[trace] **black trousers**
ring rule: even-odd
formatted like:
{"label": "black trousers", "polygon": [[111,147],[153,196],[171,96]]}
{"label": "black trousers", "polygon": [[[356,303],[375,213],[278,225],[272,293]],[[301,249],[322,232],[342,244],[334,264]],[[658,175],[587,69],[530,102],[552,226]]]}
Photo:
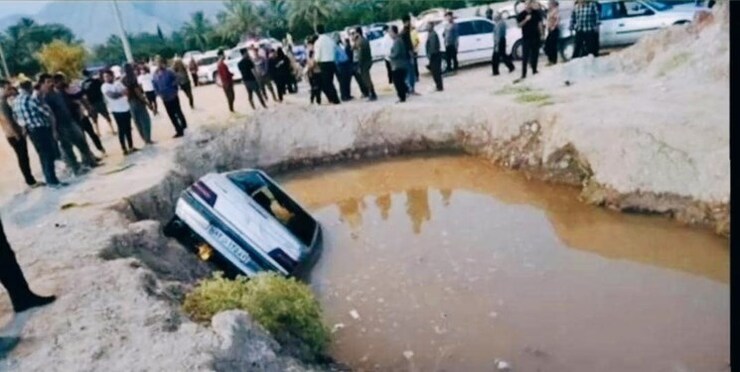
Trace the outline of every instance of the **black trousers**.
{"label": "black trousers", "polygon": [[530,65],[534,74],[538,73],[537,68],[538,60],[540,52],[539,53],[540,45],[540,41],[539,36],[532,38],[523,38],[522,41],[523,58],[522,59],[522,78],[525,78],[527,74],[527,66]]}
{"label": "black trousers", "polygon": [[288,78],[280,76],[276,76],[272,79],[275,83],[278,96],[278,101],[283,101],[283,97],[287,94],[287,90],[288,86],[287,79]]}
{"label": "black trousers", "polygon": [[443,90],[443,84],[441,67],[442,59],[442,53],[433,53],[429,58],[429,67],[437,90]]}
{"label": "black trousers", "polygon": [[126,152],[133,148],[133,141],[131,123],[132,119],[131,112],[127,111],[128,112],[112,112],[114,118],[118,127],[118,134],[119,142],[123,151]]}
{"label": "black trousers", "polygon": [[447,45],[445,51],[446,55],[447,69],[446,71],[452,71],[457,70],[459,66],[458,61],[457,54],[457,50],[456,46],[452,45]]}
{"label": "black trousers", "polygon": [[91,120],[85,115],[78,123],[83,132],[87,134],[87,135],[92,141],[96,149],[105,154],[105,150],[99,137],[94,130]]}
{"label": "black trousers", "polygon": [[492,71],[493,75],[499,75],[499,66],[502,61],[511,73],[515,68],[511,56],[506,53],[506,40],[502,39],[494,49],[492,57]]}
{"label": "black trousers", "polygon": [[194,101],[191,84],[187,83],[185,84],[180,85],[181,90],[185,93],[187,97],[189,102],[189,106],[194,109]]}
{"label": "black trousers", "polygon": [[40,127],[42,128],[29,129],[28,134],[38,155],[45,180],[48,185],[60,184],[56,175],[54,162],[58,151],[57,142],[50,127]]}
{"label": "black trousers", "polygon": [[336,73],[336,67],[334,62],[320,62],[319,65],[321,72],[320,71],[321,87],[323,92],[326,96],[329,102],[336,104],[340,103],[340,101],[336,89],[334,85],[334,76]]}
{"label": "black trousers", "polygon": [[342,100],[346,100],[350,99],[351,95],[352,66],[350,62],[339,64],[337,71],[337,77],[339,81],[340,89],[340,96]]}
{"label": "black trousers", "polygon": [[599,36],[598,32],[594,31],[580,31],[575,33],[574,42],[574,47],[573,58],[579,58],[591,54],[595,57],[598,56],[599,50]]}
{"label": "black trousers", "polygon": [[26,303],[34,297],[29,287],[21,269],[11,248],[4,231],[1,220],[0,221],[0,281],[7,291],[11,300],[14,309],[25,307]]}
{"label": "black trousers", "polygon": [[181,109],[179,99],[176,95],[172,100],[167,101],[163,101],[166,111],[174,127],[177,134],[182,134],[187,125],[186,121]]}
{"label": "black trousers", "polygon": [[36,181],[33,175],[31,170],[27,144],[27,140],[23,135],[19,138],[8,138],[8,142],[13,149],[16,155],[21,172],[27,185],[32,185],[36,183]]}
{"label": "black trousers", "polygon": [[312,104],[315,102],[320,105],[321,103],[321,83],[319,74],[315,74],[310,77],[309,76],[310,92],[310,101]]}
{"label": "black trousers", "polygon": [[408,91],[408,87],[406,83],[407,73],[408,75],[408,69],[397,69],[393,71],[393,83],[398,97],[401,102],[405,102]]}
{"label": "black trousers", "polygon": [[150,92],[145,92],[145,97],[146,95],[147,100],[152,107],[155,114],[157,113],[158,109],[156,97],[156,93],[153,91],[148,91]]}
{"label": "black trousers", "polygon": [[354,63],[353,66],[352,75],[357,83],[363,97],[368,97],[369,95],[368,90],[366,86],[366,84],[362,75],[362,67],[358,64],[360,63]]}
{"label": "black trousers", "polygon": [[248,98],[251,108],[255,109],[253,98],[255,92],[262,106],[266,108],[265,100],[263,97],[261,89],[260,90],[259,83],[255,80],[244,80],[244,84],[246,88],[248,94]]}
{"label": "black trousers", "polygon": [[199,82],[197,72],[191,72],[191,78],[195,87],[199,86]]}
{"label": "black trousers", "polygon": [[81,156],[82,163],[93,168],[96,164],[94,157],[87,143],[83,132],[80,125],[76,122],[64,122],[58,121],[57,129],[60,146],[66,162],[75,172],[80,166],[73,148],[77,148]]}
{"label": "black trousers", "polygon": [[235,95],[233,87],[233,84],[226,84],[222,86],[224,92],[227,99],[228,106],[230,111],[234,113],[234,107]]}
{"label": "black trousers", "polygon": [[389,61],[388,60],[384,60],[387,72],[388,82],[390,84],[394,83],[393,82],[393,73],[391,65]]}
{"label": "black trousers", "polygon": [[557,63],[558,51],[558,44],[560,35],[560,31],[557,27],[556,29],[549,32],[547,36],[545,41],[544,50],[548,58],[548,61],[553,64]]}

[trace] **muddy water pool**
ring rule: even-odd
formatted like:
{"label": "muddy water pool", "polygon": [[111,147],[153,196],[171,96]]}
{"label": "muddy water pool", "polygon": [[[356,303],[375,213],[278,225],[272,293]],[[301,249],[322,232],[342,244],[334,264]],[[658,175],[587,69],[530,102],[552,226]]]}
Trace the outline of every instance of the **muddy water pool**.
{"label": "muddy water pool", "polygon": [[575,189],[525,179],[521,174],[498,168],[482,160],[466,156],[444,155],[406,158],[374,163],[320,168],[279,178],[286,188],[323,224],[325,235],[324,252],[309,278],[324,308],[326,322],[333,330],[332,356],[358,370],[406,371],[492,371],[498,358],[520,371],[729,371],[729,242],[704,230],[684,227],[661,217],[627,215],[579,203]]}

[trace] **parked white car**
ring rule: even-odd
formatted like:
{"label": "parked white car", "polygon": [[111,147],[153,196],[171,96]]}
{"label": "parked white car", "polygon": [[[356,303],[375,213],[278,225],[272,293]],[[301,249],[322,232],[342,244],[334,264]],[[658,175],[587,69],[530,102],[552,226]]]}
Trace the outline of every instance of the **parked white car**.
{"label": "parked white car", "polygon": [[[483,17],[468,17],[456,19],[457,24],[459,37],[459,41],[457,57],[460,65],[466,65],[490,61],[493,51],[493,30],[494,26],[493,22]],[[425,44],[428,36],[429,31],[419,32],[420,42],[418,62],[419,66],[424,66],[428,65],[428,60],[426,56]],[[514,27],[510,27],[507,31],[507,53],[511,53],[512,50],[517,41],[521,39],[521,32],[519,28]],[[434,31],[439,35],[442,50],[444,51],[443,33],[446,22],[439,22],[434,27]],[[444,57],[441,65],[444,71],[447,66]]]}
{"label": "parked white car", "polygon": [[212,50],[206,52],[199,56],[196,60],[198,67],[198,79],[200,84],[207,84],[214,83],[217,75],[217,63],[218,59],[217,54],[217,50]]}
{"label": "parked white car", "polygon": [[600,2],[600,29],[599,36],[600,46],[607,47],[624,46],[634,44],[642,37],[657,30],[676,25],[691,23],[697,11],[710,11],[710,8],[680,5],[674,6],[664,1],[646,0],[606,0]]}

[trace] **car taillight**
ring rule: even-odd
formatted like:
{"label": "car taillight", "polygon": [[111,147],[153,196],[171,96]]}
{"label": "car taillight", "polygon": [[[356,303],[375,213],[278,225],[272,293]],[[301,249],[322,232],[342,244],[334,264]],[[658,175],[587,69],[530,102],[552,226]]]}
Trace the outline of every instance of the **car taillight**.
{"label": "car taillight", "polygon": [[217,199],[217,195],[200,180],[191,186],[191,190],[197,195],[205,201],[209,205],[213,207]]}
{"label": "car taillight", "polygon": [[286,269],[289,273],[293,272],[296,265],[296,262],[292,259],[280,248],[277,248],[269,252],[269,256],[275,260],[279,264]]}

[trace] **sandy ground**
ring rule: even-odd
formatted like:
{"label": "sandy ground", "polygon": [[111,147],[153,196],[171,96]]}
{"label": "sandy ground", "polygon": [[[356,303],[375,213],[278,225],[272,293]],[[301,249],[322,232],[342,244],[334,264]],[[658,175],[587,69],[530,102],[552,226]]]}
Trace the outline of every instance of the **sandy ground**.
{"label": "sandy ground", "polygon": [[[697,70],[704,61],[695,53],[677,69],[658,72],[667,61],[647,61],[637,73],[617,62],[635,60],[624,54],[595,62],[588,59],[546,69],[525,85],[547,93],[547,106],[516,102],[517,96],[497,94],[517,76],[491,77],[489,66],[464,70],[446,80],[444,93],[431,93],[432,80],[425,75],[416,88],[423,96],[411,98],[407,104],[397,105],[381,63],[372,69],[380,101],[373,103],[354,102],[336,107],[308,107],[307,87],[278,107],[270,101],[270,108],[253,119],[242,85],[236,88],[236,115],[228,114],[224,95],[215,85],[195,89],[195,109],[183,108],[191,128],[178,157],[192,150],[197,156],[188,163],[191,169],[211,167],[214,148],[200,144],[199,127],[212,126],[240,129],[247,138],[231,139],[259,145],[243,150],[256,152],[256,164],[272,164],[284,159],[329,154],[375,141],[395,142],[407,138],[451,139],[461,130],[484,133],[493,139],[516,137],[522,123],[537,121],[542,127],[540,158],[546,158],[567,143],[572,143],[591,165],[594,181],[621,192],[648,191],[674,194],[708,202],[729,202],[729,104],[724,69],[729,70],[729,59],[715,62],[720,72]],[[8,324],[1,333],[21,334],[24,340],[8,359],[0,363],[0,370],[211,370],[214,350],[225,347],[219,333],[184,319],[162,300],[148,294],[162,285],[132,259],[105,261],[97,257],[112,235],[127,232],[129,221],[107,208],[125,197],[147,189],[160,182],[175,163],[175,149],[183,140],[172,140],[173,129],[163,114],[153,120],[155,146],[123,159],[115,137],[106,134],[104,143],[109,152],[105,166],[72,182],[70,188],[25,190],[9,146],[0,144],[0,171],[9,176],[0,178],[0,198],[3,220],[10,240],[33,288],[40,293],[54,293],[60,296],[55,305],[13,318],[7,295],[0,291],[0,324]],[[657,50],[652,53],[670,60],[676,51]],[[604,78],[589,83],[589,74],[603,73]],[[685,81],[685,77],[712,76],[703,80]],[[32,151],[34,172],[39,175],[38,162]],[[721,49],[728,34],[719,33]],[[60,209],[66,203],[77,203],[77,207]],[[563,80],[575,82],[566,88]],[[137,147],[143,144],[134,134]]]}

